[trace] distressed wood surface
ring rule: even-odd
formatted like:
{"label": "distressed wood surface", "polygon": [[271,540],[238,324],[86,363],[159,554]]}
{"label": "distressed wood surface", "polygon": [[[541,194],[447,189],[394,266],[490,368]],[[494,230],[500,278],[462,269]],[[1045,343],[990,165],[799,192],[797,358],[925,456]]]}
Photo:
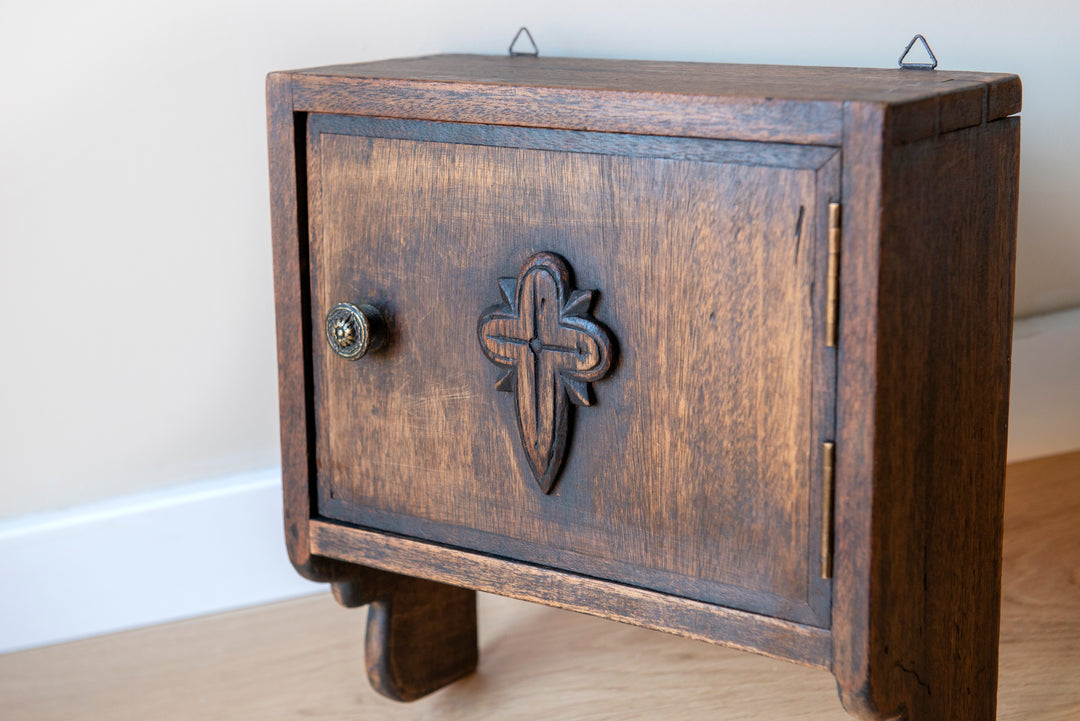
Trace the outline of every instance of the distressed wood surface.
{"label": "distressed wood surface", "polygon": [[[880,243],[844,245],[838,414],[837,549],[833,626],[836,671],[842,696],[854,714],[884,720],[905,711],[912,720],[993,719],[996,684],[1003,490],[1006,445],[1019,149],[1019,120],[1014,118],[885,151],[870,146],[844,155],[868,160],[846,167],[845,185],[860,183],[880,157],[882,180],[858,185],[867,193],[845,209],[845,239],[880,232]],[[861,116],[873,123],[873,110]]]}
{"label": "distressed wood surface", "polygon": [[[342,300],[373,303],[389,317],[389,345],[360,363],[344,364],[319,343],[282,350],[283,426],[304,402],[304,421],[283,435],[291,554],[303,574],[340,582],[350,565],[321,565],[316,554],[528,598],[821,665],[831,665],[847,710],[866,719],[991,719],[994,714],[999,557],[1018,159],[1018,121],[998,119],[1020,110],[1020,80],[1001,74],[688,65],[442,56],[304,71],[270,78],[272,158],[279,281],[279,340],[309,344],[328,307]],[[582,288],[596,288],[594,315],[612,330],[616,362],[558,448],[566,466],[550,497],[530,485],[530,459],[515,438],[522,414],[476,343],[476,320],[498,297],[496,283],[538,250],[556,252],[572,265]],[[843,201],[839,348],[822,347],[826,203]],[[834,578],[818,579],[822,509],[822,441],[836,441]]]}
{"label": "distressed wood surface", "polygon": [[572,270],[565,260],[547,251],[528,258],[517,277],[498,280],[503,300],[483,312],[476,329],[480,346],[490,361],[503,368],[504,373],[494,385],[498,390],[514,394],[520,440],[535,479],[543,493],[550,492],[561,468],[570,433],[571,412],[574,405],[593,406],[592,382],[605,378],[613,363],[613,341],[609,332],[589,314],[596,291],[574,288]]}
{"label": "distressed wood surface", "polygon": [[846,109],[845,124],[849,131],[845,145],[842,184],[844,203],[842,211],[842,251],[840,285],[840,352],[837,363],[836,437],[837,447],[834,493],[834,575],[832,593],[833,630],[833,669],[841,697],[848,709],[856,710],[869,672],[870,653],[867,630],[871,623],[868,580],[872,561],[868,540],[871,535],[874,467],[868,460],[873,454],[873,390],[875,383],[877,316],[880,251],[878,242],[854,240],[880,237],[881,169],[883,154],[883,110],[873,105],[852,104]]}
{"label": "distressed wood surface", "polygon": [[[404,578],[312,555],[308,521],[315,514],[314,419],[310,402],[312,381],[311,349],[321,326],[310,326],[309,258],[308,254],[306,184],[302,135],[297,138],[289,78],[273,73],[267,77],[268,129],[278,355],[285,538],[290,560],[298,572],[310,580],[354,583],[359,572],[369,580],[379,578],[381,590],[370,613],[368,648],[372,659],[368,674],[376,688],[388,696],[413,699],[467,673],[475,667],[475,612],[470,618],[462,606],[462,598],[474,599],[472,592]],[[398,630],[404,620],[426,615],[432,616],[423,627],[430,637],[418,645],[411,633]],[[416,654],[436,649],[443,663],[434,665]],[[458,614],[444,619],[434,615],[449,603]]]}
{"label": "distressed wood surface", "polygon": [[[543,57],[530,59],[493,55],[447,54],[328,66],[292,71],[301,76],[331,76],[382,79],[422,80],[446,83],[472,83],[518,87],[560,88],[584,90],[617,90],[625,92],[805,100],[851,101],[898,104],[930,96],[949,96],[965,92],[969,86],[998,82],[1013,83],[1015,74],[960,71],[911,72],[893,68],[862,68],[750,64],[704,63],[638,60]],[[1019,112],[1019,99],[1012,100],[1017,106],[1010,112]]]}
{"label": "distressed wood surface", "polygon": [[890,142],[906,142],[997,119],[1020,111],[1020,81],[1015,75],[953,71],[918,72],[895,69],[834,68],[549,58],[518,58],[466,55],[445,55],[316,68],[295,72],[297,110],[599,131],[838,145],[842,144],[843,104],[851,100],[888,107],[893,115]]}
{"label": "distressed wood surface", "polygon": [[322,521],[312,521],[313,551],[329,557],[339,558],[358,565],[452,583],[603,617],[824,668],[829,666],[830,636],[825,629],[717,606],[631,586],[583,577],[572,573],[446,547]]}
{"label": "distressed wood surface", "polygon": [[286,544],[291,562],[300,573],[311,580],[330,581],[347,570],[330,560],[311,557],[307,523],[314,509],[315,488],[312,457],[310,451],[313,432],[309,389],[311,385],[311,333],[309,308],[306,197],[306,175],[303,171],[303,146],[297,144],[290,78],[286,74],[272,73],[267,78],[269,164],[277,342],[281,446]]}
{"label": "distressed wood surface", "polygon": [[[688,721],[842,721],[848,717],[837,703],[835,681],[827,672],[544,606],[481,594],[479,671],[414,704],[398,704],[379,695],[364,682],[364,617],[339,607],[325,595],[0,656],[0,693],[5,718],[33,721],[91,718],[97,721],[170,721],[197,718],[269,721],[293,721],[297,718],[472,721],[533,721],[537,719],[684,719]],[[1080,452],[1010,466],[1006,484],[1001,662],[998,710],[999,721],[1074,721],[1080,712],[1080,576]]]}
{"label": "distressed wood surface", "polygon": [[421,579],[401,576],[370,568],[358,568],[354,578],[333,583],[334,598],[346,609],[369,605],[365,646],[365,660],[368,680],[376,691],[396,701],[414,701],[472,673],[476,669],[478,655],[477,636],[476,595],[474,591]]}
{"label": "distressed wood surface", "polygon": [[[324,343],[313,346],[320,514],[325,516],[819,625],[828,623],[816,572],[819,529],[810,524],[821,471],[812,460],[821,441],[813,425],[815,287],[822,287],[820,218],[830,198],[819,197],[820,164],[832,155],[792,151],[788,162],[811,161],[801,168],[634,157],[624,139],[611,154],[546,152],[491,144],[457,144],[347,135],[340,121],[323,133],[315,120],[308,145],[313,326],[338,301],[371,302],[388,316],[390,331],[386,348],[355,363],[342,362]],[[514,398],[495,390],[501,372],[486,360],[476,336],[477,319],[500,295],[498,279],[516,275],[525,259],[540,251],[555,252],[572,264],[580,287],[598,290],[592,314],[609,328],[619,350],[609,377],[593,387],[596,403],[578,412],[560,480],[550,496],[538,492],[520,442]]]}

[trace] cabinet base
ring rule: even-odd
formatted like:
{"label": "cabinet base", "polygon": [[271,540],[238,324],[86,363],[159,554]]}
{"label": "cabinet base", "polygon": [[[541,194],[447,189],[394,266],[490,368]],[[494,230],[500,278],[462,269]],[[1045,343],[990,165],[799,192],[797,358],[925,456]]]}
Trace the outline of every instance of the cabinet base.
{"label": "cabinet base", "polygon": [[413,701],[475,671],[478,659],[476,601],[475,591],[372,569],[358,568],[356,577],[333,583],[333,596],[342,605],[349,608],[370,604],[367,626],[365,655],[368,678],[375,690],[385,696],[398,701]]}

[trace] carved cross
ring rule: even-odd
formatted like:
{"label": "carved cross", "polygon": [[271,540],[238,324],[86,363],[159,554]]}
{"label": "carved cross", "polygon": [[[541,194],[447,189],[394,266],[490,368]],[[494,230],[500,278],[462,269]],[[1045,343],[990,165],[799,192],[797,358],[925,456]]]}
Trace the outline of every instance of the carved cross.
{"label": "carved cross", "polygon": [[478,334],[483,353],[494,363],[507,369],[496,384],[497,390],[515,393],[518,429],[524,450],[535,479],[544,493],[551,491],[562,464],[568,442],[570,405],[592,405],[590,382],[602,379],[611,369],[612,343],[609,331],[589,315],[594,291],[574,289],[570,267],[560,256],[542,251],[525,261],[517,278],[503,278],[498,281],[505,301],[489,308],[480,316]]}

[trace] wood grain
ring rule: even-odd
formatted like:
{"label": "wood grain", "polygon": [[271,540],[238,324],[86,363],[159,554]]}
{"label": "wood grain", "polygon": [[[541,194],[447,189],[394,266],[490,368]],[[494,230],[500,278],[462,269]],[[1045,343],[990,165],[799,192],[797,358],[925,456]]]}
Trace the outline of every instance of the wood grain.
{"label": "wood grain", "polygon": [[[272,74],[267,77],[268,124],[278,352],[282,458],[285,535],[289,557],[297,571],[311,580],[355,583],[358,573],[368,580],[379,579],[380,592],[370,613],[368,645],[370,660],[368,677],[383,694],[402,699],[417,698],[475,669],[476,649],[475,607],[472,592],[362,568],[335,560],[310,554],[309,522],[315,506],[315,455],[310,451],[314,438],[312,407],[309,402],[312,383],[311,346],[319,326],[310,325],[306,175],[296,169],[304,166],[303,140],[296,137],[291,98],[291,80],[288,75]],[[427,634],[418,645],[410,627],[417,626]],[[435,664],[426,655],[436,653]]]}
{"label": "wood grain", "polygon": [[322,521],[312,521],[312,550],[327,557],[339,558],[358,565],[445,582],[578,611],[781,658],[813,666],[828,667],[831,643],[827,630],[633,587],[505,559]]}
{"label": "wood grain", "polygon": [[414,701],[472,673],[476,668],[478,656],[477,637],[476,594],[470,590],[359,566],[356,578],[333,583],[333,595],[340,604],[347,608],[369,605],[365,650],[367,676],[373,688],[382,695],[397,701]]}
{"label": "wood grain", "polygon": [[267,78],[269,162],[274,273],[280,415],[285,421],[280,425],[281,439],[286,544],[293,566],[304,576],[312,580],[332,581],[348,570],[330,559],[311,558],[307,526],[315,505],[313,459],[310,450],[313,434],[309,389],[311,385],[311,365],[310,352],[312,333],[310,326],[305,172],[297,173],[297,165],[303,168],[303,143],[297,144],[292,99],[291,76],[272,72]]}
{"label": "wood grain", "polygon": [[[272,163],[279,304],[283,399],[283,437],[291,555],[303,574],[339,581],[351,565],[321,565],[325,557],[528,598],[820,665],[831,664],[846,708],[864,719],[990,719],[994,714],[999,560],[1019,133],[1020,82],[1014,75],[441,56],[309,70],[270,78]],[[567,428],[563,477],[550,497],[522,482],[531,464],[514,439],[515,411],[474,340],[476,318],[497,298],[493,284],[540,250],[559,254],[575,268],[581,287],[598,289],[596,312],[617,340],[617,362],[576,430]],[[312,336],[329,306],[342,300],[374,303],[389,319],[389,344],[360,363],[343,364]],[[843,205],[838,347],[822,346],[826,208],[832,200]],[[823,441],[835,441],[834,579],[818,578],[819,554],[828,550],[820,471]]]}
{"label": "wood grain", "polygon": [[1005,461],[1020,120],[1005,120],[864,156],[881,158],[881,185],[867,193],[866,205],[856,204],[845,223],[881,225],[878,248],[845,244],[842,308],[843,318],[839,399],[838,549],[834,625],[837,675],[848,709],[869,718],[890,718],[904,712],[912,719],[993,719],[995,701],[1003,486]]}
{"label": "wood grain", "polygon": [[837,448],[834,493],[833,667],[843,705],[854,714],[871,714],[876,710],[865,702],[870,652],[867,630],[871,624],[868,582],[873,559],[867,539],[871,538],[874,465],[866,460],[873,456],[875,367],[878,350],[876,341],[880,247],[872,240],[880,237],[882,191],[881,170],[884,148],[883,133],[884,111],[877,106],[853,103],[846,108],[845,125],[848,131],[844,148],[842,230],[842,254],[840,284],[840,345],[837,360],[836,429]]}
{"label": "wood grain", "polygon": [[445,83],[413,80],[396,80],[296,75],[296,108],[304,111],[418,119],[620,133],[646,133],[651,135],[748,141],[839,145],[842,138],[841,103],[741,98],[720,98],[706,95],[682,97],[600,90],[586,91],[555,88],[508,87],[464,82],[450,96]]}
{"label": "wood grain", "polygon": [[1005,493],[1004,544],[998,710],[998,719],[1080,719],[1080,633],[1080,516],[1080,451],[1011,465],[1007,470]]}
{"label": "wood grain", "polygon": [[541,252],[527,259],[517,277],[498,280],[503,300],[485,310],[478,321],[477,334],[480,345],[488,359],[504,370],[495,385],[496,389],[514,394],[521,445],[540,490],[549,494],[559,473],[570,436],[569,429],[573,405],[590,406],[594,402],[590,383],[603,379],[613,364],[613,341],[608,331],[589,314],[596,291],[574,288],[572,270],[565,260],[549,252]]}
{"label": "wood grain", "polygon": [[[479,598],[481,655],[478,673],[413,704],[395,704],[364,684],[364,623],[353,612],[340,609],[325,595],[0,656],[0,693],[5,718],[33,721],[91,718],[100,721],[175,721],[197,718],[269,721],[311,719],[379,718],[388,721],[533,721],[537,719],[684,719],[688,721],[841,721],[847,717],[837,704],[834,679],[826,672],[544,606],[484,595]],[[998,717],[1001,721],[1074,721],[1080,712],[1080,576],[1080,452],[1010,466],[1006,485],[1001,656]]]}
{"label": "wood grain", "polygon": [[[811,606],[808,549],[819,545],[809,517],[821,471],[809,461],[820,443],[812,426],[814,287],[823,285],[818,219],[829,199],[817,197],[822,154],[798,153],[815,164],[800,168],[603,155],[595,142],[590,153],[554,153],[497,145],[438,143],[344,134],[341,122],[327,133],[315,122],[309,138],[313,323],[338,301],[373,302],[391,319],[387,348],[357,363],[343,363],[322,344],[314,347],[319,513],[332,518],[572,570],[817,625],[828,623],[824,608]],[[618,364],[595,390],[596,404],[581,414],[554,494],[537,493],[518,436],[514,399],[493,391],[500,372],[489,364],[476,341],[475,322],[499,294],[496,279],[516,275],[524,260],[541,250],[557,253],[572,263],[580,286],[599,290],[594,315],[608,325],[619,346]],[[816,388],[828,404],[831,388]]]}
{"label": "wood grain", "polygon": [[726,139],[841,145],[843,138],[843,104],[851,100],[887,107],[895,114],[895,137],[889,142],[906,142],[1003,117],[1020,111],[1020,81],[1015,75],[943,71],[929,73],[894,70],[547,58],[515,58],[466,55],[445,55],[316,68],[295,72],[296,110],[464,122]]}

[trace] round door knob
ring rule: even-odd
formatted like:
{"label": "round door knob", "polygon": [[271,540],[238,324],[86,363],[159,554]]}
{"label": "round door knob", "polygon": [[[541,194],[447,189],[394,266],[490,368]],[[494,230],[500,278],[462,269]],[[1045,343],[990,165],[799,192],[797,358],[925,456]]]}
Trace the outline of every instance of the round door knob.
{"label": "round door knob", "polygon": [[343,301],[332,307],[326,317],[325,330],[328,344],[337,355],[347,360],[357,360],[370,351],[374,351],[385,343],[387,328],[385,318],[377,308],[368,304],[357,306]]}

